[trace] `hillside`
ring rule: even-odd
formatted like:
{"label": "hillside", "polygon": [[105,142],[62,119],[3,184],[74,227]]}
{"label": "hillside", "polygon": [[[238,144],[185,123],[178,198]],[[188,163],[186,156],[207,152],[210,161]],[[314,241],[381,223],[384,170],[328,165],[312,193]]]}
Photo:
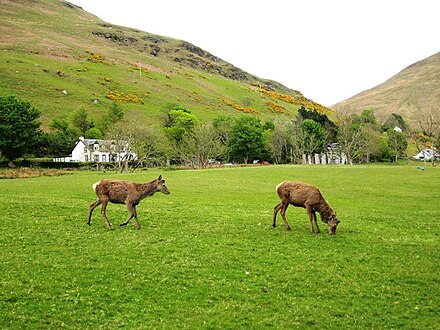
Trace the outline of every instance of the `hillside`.
{"label": "hillside", "polygon": [[401,115],[408,121],[413,121],[419,110],[428,109],[440,109],[440,52],[423,60],[417,62],[409,66],[383,83],[375,87],[360,93],[331,107],[334,109],[341,108],[349,108],[356,112],[360,112],[365,109],[370,109],[374,111],[377,117],[383,120],[387,118],[391,113],[396,113]]}
{"label": "hillside", "polygon": [[52,119],[69,119],[72,112],[82,108],[86,109],[92,118],[98,120],[113,102],[118,102],[125,113],[125,118],[138,124],[155,124],[163,119],[165,107],[170,104],[180,104],[205,121],[223,114],[253,113],[264,118],[273,118],[282,114],[293,116],[301,105],[327,113],[332,111],[306,98],[298,91],[292,90],[276,82],[256,77],[187,42],[107,23],[66,1],[52,0],[0,0],[0,96],[13,95],[29,102],[42,112],[43,127],[47,128]]}

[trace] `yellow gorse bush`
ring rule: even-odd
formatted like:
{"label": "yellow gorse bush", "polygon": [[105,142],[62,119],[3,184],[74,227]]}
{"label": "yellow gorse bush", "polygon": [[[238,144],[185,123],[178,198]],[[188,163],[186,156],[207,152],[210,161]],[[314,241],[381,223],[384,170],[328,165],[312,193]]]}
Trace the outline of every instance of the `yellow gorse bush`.
{"label": "yellow gorse bush", "polygon": [[106,98],[119,103],[130,103],[128,102],[134,103],[138,103],[143,104],[144,102],[140,97],[134,94],[125,94],[121,92],[119,92],[111,91],[107,93]]}
{"label": "yellow gorse bush", "polygon": [[222,102],[227,105],[239,111],[241,111],[247,113],[252,113],[259,114],[261,113],[257,110],[250,107],[248,107],[236,104],[232,102],[225,99],[222,99]]}
{"label": "yellow gorse bush", "polygon": [[316,111],[322,114],[330,115],[333,111],[331,109],[324,106],[312,100],[308,99],[298,92],[298,96],[295,97],[266,89],[258,85],[253,85],[259,88],[257,89],[262,93],[272,98],[280,100],[287,103],[303,106],[307,109]]}

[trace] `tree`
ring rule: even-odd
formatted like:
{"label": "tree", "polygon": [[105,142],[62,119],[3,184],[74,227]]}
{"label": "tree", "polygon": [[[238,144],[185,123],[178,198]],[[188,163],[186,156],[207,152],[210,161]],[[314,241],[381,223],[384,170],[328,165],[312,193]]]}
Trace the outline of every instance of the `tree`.
{"label": "tree", "polygon": [[168,156],[171,152],[171,147],[169,142],[165,135],[164,131],[158,127],[146,126],[142,127],[138,127],[134,129],[135,137],[132,139],[131,150],[136,153],[137,157],[135,167],[144,166],[152,166],[164,164],[168,158]]}
{"label": "tree", "polygon": [[59,156],[64,155],[68,155],[72,150],[78,138],[81,134],[78,129],[70,126],[68,122],[62,119],[53,119],[49,126],[51,130],[43,135],[44,142],[42,144],[43,154],[48,155],[55,155]]}
{"label": "tree", "polygon": [[93,128],[89,128],[85,133],[84,136],[89,139],[101,139],[103,138],[103,134],[101,130],[96,127],[91,127]]}
{"label": "tree", "polygon": [[94,128],[95,125],[94,125],[93,121],[88,118],[88,114],[86,110],[84,108],[80,108],[75,112],[73,113],[72,122],[75,127],[78,128],[81,134],[87,138],[86,133],[89,129]]}
{"label": "tree", "polygon": [[230,134],[234,121],[233,117],[229,115],[222,115],[220,116],[215,118],[212,123],[217,132],[217,135],[223,145],[227,145],[229,140]]}
{"label": "tree", "polygon": [[339,109],[337,112],[338,138],[338,141],[341,147],[341,151],[345,154],[350,165],[353,165],[354,161],[360,158],[362,154],[362,149],[365,144],[365,136],[364,131],[362,125],[358,123],[357,117],[352,115],[347,115],[344,111]]}
{"label": "tree", "polygon": [[429,137],[436,137],[440,135],[440,112],[438,108],[432,108],[431,108],[419,111],[416,117],[416,120],[422,132]]}
{"label": "tree", "polygon": [[395,128],[396,126],[400,128],[401,130],[405,131],[409,128],[407,124],[401,115],[394,113],[392,113],[385,122],[382,126],[382,130],[385,132]]}
{"label": "tree", "polygon": [[[163,131],[158,127],[143,126],[143,127],[134,125],[125,121],[120,121],[106,134],[107,139],[112,140],[112,147],[115,151],[115,155],[125,150],[125,156],[121,158],[117,158],[116,165],[119,172],[125,172],[144,165],[154,165],[163,163],[167,156],[169,142],[167,140]],[[132,154],[136,155],[135,159]]]}
{"label": "tree", "polygon": [[381,152],[380,146],[381,132],[373,128],[377,126],[370,123],[363,126],[363,133],[365,138],[364,143],[362,149],[362,161],[368,163],[373,160],[381,160],[380,156]]}
{"label": "tree", "polygon": [[196,165],[204,168],[209,164],[210,160],[223,156],[225,153],[225,147],[218,138],[217,132],[212,125],[204,124],[202,125],[198,125],[188,134],[184,137],[179,147],[179,154],[182,160],[193,165]]}
{"label": "tree", "polygon": [[311,119],[306,119],[301,122],[300,126],[304,133],[303,138],[303,144],[305,153],[310,155],[316,153],[321,153],[324,145],[324,131],[321,125],[315,121]]}
{"label": "tree", "polygon": [[259,118],[251,116],[245,116],[243,115],[236,118],[232,127],[228,144],[230,154],[235,160],[242,161],[246,164],[250,158],[259,158],[261,155],[264,148],[263,127]]}
{"label": "tree", "polygon": [[19,100],[14,96],[9,96],[7,97],[0,97],[0,150],[3,156],[9,160],[9,165],[13,167],[13,161],[17,158],[22,156],[36,146],[41,135],[39,118],[40,116],[40,112],[31,106],[29,102]]}
{"label": "tree", "polygon": [[396,162],[397,162],[399,158],[401,158],[406,155],[406,151],[408,143],[405,134],[401,132],[395,131],[394,129],[390,129],[388,132],[388,144],[389,148],[393,151],[393,155]]}
{"label": "tree", "polygon": [[289,120],[284,120],[280,118],[274,122],[274,128],[271,133],[269,139],[269,147],[271,155],[276,164],[288,162],[288,158],[291,153],[292,141],[292,134],[293,136],[292,127],[292,122]]}
{"label": "tree", "polygon": [[360,116],[361,122],[365,124],[377,125],[377,123],[374,112],[373,110],[366,109],[364,110],[363,110]]}
{"label": "tree", "polygon": [[118,103],[114,102],[113,102],[111,107],[109,108],[107,118],[108,116],[108,120],[112,123],[115,123],[123,119],[124,117],[124,113]]}
{"label": "tree", "polygon": [[298,111],[298,116],[300,121],[308,119],[311,119],[321,125],[325,132],[324,136],[328,143],[332,142],[336,139],[337,133],[337,128],[335,124],[329,119],[327,115],[319,113],[315,110],[307,110],[304,106],[300,106],[302,107]]}
{"label": "tree", "polygon": [[106,115],[101,122],[100,126],[101,130],[103,133],[107,133],[112,126],[121,121],[124,117],[124,113],[119,104],[115,102],[113,102]]}
{"label": "tree", "polygon": [[[437,153],[440,149],[440,113],[438,108],[431,108],[424,110],[420,110],[418,114],[416,119],[422,133],[415,133],[411,134],[413,140],[417,142],[417,148],[419,151],[423,148],[429,148],[436,149]],[[433,156],[432,160],[433,164],[435,159]]]}
{"label": "tree", "polygon": [[185,134],[189,133],[196,125],[200,123],[199,119],[193,114],[189,111],[184,109],[174,109],[169,111],[164,126],[165,131],[170,140],[177,145],[181,142]]}
{"label": "tree", "polygon": [[[127,123],[121,123],[115,126],[107,135],[107,139],[112,140],[111,146],[111,150],[110,159],[115,159],[117,167],[116,170],[121,173],[125,171],[127,173],[130,169],[130,161],[132,161],[132,148],[134,143],[137,136],[135,129],[135,127]],[[120,157],[118,156],[124,154],[124,156]]]}

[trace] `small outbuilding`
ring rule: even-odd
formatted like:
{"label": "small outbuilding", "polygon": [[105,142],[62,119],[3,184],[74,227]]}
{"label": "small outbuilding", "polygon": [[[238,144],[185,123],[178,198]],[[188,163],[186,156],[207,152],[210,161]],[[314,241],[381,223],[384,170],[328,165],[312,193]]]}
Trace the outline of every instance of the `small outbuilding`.
{"label": "small outbuilding", "polygon": [[412,157],[415,159],[422,160],[427,160],[427,161],[431,160],[435,157],[437,157],[439,156],[435,149],[431,148],[426,148],[422,150],[416,155]]}

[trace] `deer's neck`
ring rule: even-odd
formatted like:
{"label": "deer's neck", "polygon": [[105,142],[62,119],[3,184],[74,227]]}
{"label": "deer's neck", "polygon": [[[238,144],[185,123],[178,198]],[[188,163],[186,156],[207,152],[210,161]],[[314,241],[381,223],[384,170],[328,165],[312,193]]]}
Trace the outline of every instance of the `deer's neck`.
{"label": "deer's neck", "polygon": [[330,219],[334,212],[327,202],[325,200],[320,206],[318,210],[319,213],[322,221],[325,222],[326,222]]}

